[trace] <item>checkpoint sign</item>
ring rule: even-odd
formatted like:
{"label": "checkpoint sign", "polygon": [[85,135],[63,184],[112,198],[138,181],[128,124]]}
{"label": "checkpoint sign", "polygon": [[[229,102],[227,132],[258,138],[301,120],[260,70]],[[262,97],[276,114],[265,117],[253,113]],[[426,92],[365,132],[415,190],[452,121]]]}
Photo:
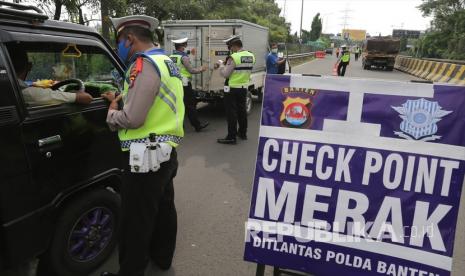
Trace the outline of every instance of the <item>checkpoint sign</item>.
{"label": "checkpoint sign", "polygon": [[388,81],[292,75],[288,76],[267,75],[264,97],[256,168],[249,217],[246,226],[245,260],[268,265],[311,273],[317,276],[410,275],[422,276],[451,275],[455,236],[465,170],[465,87]]}

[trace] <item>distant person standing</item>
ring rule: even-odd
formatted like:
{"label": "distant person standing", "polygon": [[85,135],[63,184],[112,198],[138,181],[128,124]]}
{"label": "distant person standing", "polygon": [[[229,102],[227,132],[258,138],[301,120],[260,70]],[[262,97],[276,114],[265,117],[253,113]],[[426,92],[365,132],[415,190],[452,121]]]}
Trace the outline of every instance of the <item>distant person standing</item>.
{"label": "distant person standing", "polygon": [[339,58],[340,49],[338,46],[336,49],[336,57]]}
{"label": "distant person standing", "polygon": [[267,74],[282,74],[279,69],[283,64],[287,61],[283,58],[278,57],[278,47],[277,43],[272,43],[271,46],[271,50],[267,57],[266,64]]}
{"label": "distant person standing", "polygon": [[354,51],[355,62],[356,61],[358,61],[360,53],[359,48],[360,47],[356,47]]}
{"label": "distant person standing", "polygon": [[341,56],[338,61],[339,63],[337,70],[338,76],[344,76],[346,71],[347,66],[349,65],[350,59],[350,52],[344,44],[343,46],[341,46],[342,51]]}

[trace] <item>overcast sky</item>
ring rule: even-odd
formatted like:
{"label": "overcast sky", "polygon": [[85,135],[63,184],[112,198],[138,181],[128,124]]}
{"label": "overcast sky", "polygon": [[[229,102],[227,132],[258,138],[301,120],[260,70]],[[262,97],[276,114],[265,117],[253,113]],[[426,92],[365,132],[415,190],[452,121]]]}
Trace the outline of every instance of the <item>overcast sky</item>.
{"label": "overcast sky", "polygon": [[[355,29],[364,29],[372,35],[387,35],[392,34],[392,29],[399,28],[418,30],[424,30],[429,27],[430,18],[424,18],[421,13],[416,7],[421,4],[422,0],[304,0],[303,29],[310,30],[313,16],[319,12],[323,20],[323,32],[328,33],[340,33],[343,27],[345,14],[347,9],[347,22],[348,28]],[[282,16],[285,13],[286,20],[291,23],[291,28],[293,33],[300,30],[301,0],[275,0],[282,9]]]}

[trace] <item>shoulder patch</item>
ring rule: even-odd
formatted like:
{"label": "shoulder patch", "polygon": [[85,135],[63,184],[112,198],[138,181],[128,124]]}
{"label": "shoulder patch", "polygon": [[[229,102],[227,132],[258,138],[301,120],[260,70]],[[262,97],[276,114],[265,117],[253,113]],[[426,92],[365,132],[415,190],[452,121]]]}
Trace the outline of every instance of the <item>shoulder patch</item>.
{"label": "shoulder patch", "polygon": [[181,76],[179,72],[179,70],[175,63],[171,60],[168,60],[168,59],[164,61],[167,68],[171,77],[176,77],[181,78]]}
{"label": "shoulder patch", "polygon": [[253,57],[251,56],[242,56],[241,59],[241,63],[253,63]]}

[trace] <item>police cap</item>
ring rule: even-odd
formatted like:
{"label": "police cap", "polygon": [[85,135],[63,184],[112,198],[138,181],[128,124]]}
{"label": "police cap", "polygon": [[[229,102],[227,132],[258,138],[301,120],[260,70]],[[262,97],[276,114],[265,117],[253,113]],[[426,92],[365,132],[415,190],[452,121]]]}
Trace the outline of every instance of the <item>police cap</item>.
{"label": "police cap", "polygon": [[234,42],[237,41],[241,41],[240,36],[238,35],[234,35],[229,38],[225,40],[222,41],[224,42],[228,45],[229,45]]}
{"label": "police cap", "polygon": [[127,16],[119,18],[110,18],[111,21],[117,33],[121,32],[125,27],[132,26],[137,26],[141,27],[146,28],[152,32],[158,27],[159,23],[159,22],[156,18],[145,15],[134,15],[130,16]]}

